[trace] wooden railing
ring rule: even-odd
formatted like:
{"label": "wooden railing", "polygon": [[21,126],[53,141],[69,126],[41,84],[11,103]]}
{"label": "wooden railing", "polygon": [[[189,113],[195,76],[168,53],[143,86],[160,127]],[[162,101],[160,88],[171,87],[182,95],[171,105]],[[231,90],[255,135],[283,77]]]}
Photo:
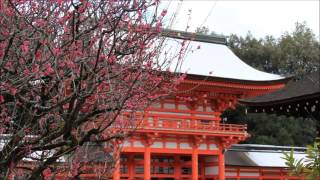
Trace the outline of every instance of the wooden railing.
{"label": "wooden railing", "polygon": [[246,134],[247,130],[247,125],[228,124],[220,123],[219,121],[211,120],[205,120],[204,118],[200,117],[189,119],[170,118],[168,117],[163,118],[157,117],[152,117],[148,116],[150,117],[139,118],[135,120],[131,119],[129,124],[125,125],[124,122],[116,125],[115,123],[115,127],[121,127],[124,129],[135,129],[138,131],[148,130],[159,131],[165,131],[194,132],[199,132],[218,133],[225,132]]}
{"label": "wooden railing", "polygon": [[204,122],[200,120],[176,120],[166,119],[156,120],[152,121],[144,119],[138,127],[137,125],[137,129],[157,129],[161,130],[188,131],[192,130],[203,131],[213,131],[228,132],[226,131],[233,132],[246,132],[248,126],[244,125],[228,124],[221,123],[214,121],[209,121]]}

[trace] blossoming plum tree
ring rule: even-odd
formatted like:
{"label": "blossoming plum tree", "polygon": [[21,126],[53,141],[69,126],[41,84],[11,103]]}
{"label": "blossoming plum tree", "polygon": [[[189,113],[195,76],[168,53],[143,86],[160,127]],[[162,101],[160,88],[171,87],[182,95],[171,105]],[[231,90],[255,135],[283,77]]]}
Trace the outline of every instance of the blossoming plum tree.
{"label": "blossoming plum tree", "polygon": [[[124,138],[126,126],[135,123],[134,116],[129,116],[119,124],[117,131],[113,127],[114,123],[119,121],[120,114],[140,111],[153,101],[166,95],[172,91],[182,78],[167,70],[173,58],[179,58],[183,52],[183,46],[176,56],[168,57],[164,60],[158,61],[164,38],[160,36],[163,18],[166,14],[166,10],[159,12],[159,0],[9,0],[1,0],[0,5],[0,131],[1,136],[0,155],[0,179],[6,179],[10,174],[19,173],[19,169],[23,167],[26,179],[44,178],[63,171],[77,178],[80,172],[81,161],[76,158],[70,161],[70,168],[53,168],[57,163],[74,152],[80,152],[83,145],[90,143],[102,144],[117,138]],[[110,172],[110,166],[106,171]]]}

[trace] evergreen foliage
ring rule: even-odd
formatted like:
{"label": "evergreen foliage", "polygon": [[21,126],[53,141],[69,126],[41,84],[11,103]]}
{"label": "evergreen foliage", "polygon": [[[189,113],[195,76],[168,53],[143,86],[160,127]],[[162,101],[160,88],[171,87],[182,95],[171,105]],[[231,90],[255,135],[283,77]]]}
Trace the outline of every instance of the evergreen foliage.
{"label": "evergreen foliage", "polygon": [[[292,75],[298,79],[303,75],[319,70],[319,52],[320,44],[316,36],[309,27],[307,27],[306,23],[296,23],[294,32],[285,32],[279,39],[272,36],[266,36],[265,38],[257,39],[249,32],[246,37],[243,37],[235,35],[229,35],[228,44],[235,54],[250,65],[262,71],[284,75]],[[245,108],[239,106],[232,110],[228,110],[221,116],[228,119],[228,123],[248,123],[248,130],[252,137],[243,143],[282,145],[303,146],[308,144],[312,144],[317,134],[316,126],[318,122],[314,119],[308,119],[262,114],[245,114]]]}
{"label": "evergreen foliage", "polygon": [[290,33],[286,31],[279,39],[272,36],[268,36],[258,39],[252,36],[252,35],[249,31],[245,38],[233,34],[229,36],[228,43],[233,52],[248,64],[261,70],[267,72],[285,75],[293,75],[298,77],[302,75],[310,73],[319,70],[319,51],[320,45],[315,34],[312,31],[305,23],[296,23],[294,31]]}
{"label": "evergreen foliage", "polygon": [[312,144],[317,133],[316,126],[316,120],[312,119],[308,119],[298,118],[283,116],[279,116],[271,114],[259,113],[252,113],[246,114],[244,106],[238,106],[234,109],[228,109],[222,114],[222,118],[227,118],[227,123],[248,124],[248,131],[251,136],[252,137],[241,143],[258,144],[283,145],[286,146],[305,146],[309,144]]}
{"label": "evergreen foliage", "polygon": [[293,151],[284,153],[284,155],[283,159],[286,160],[286,164],[291,170],[291,174],[294,175],[302,176],[306,176],[307,180],[311,180],[318,179],[320,176],[320,153],[319,149],[320,145],[320,139],[318,139],[311,145],[307,146],[307,149],[306,153],[307,155],[305,159],[298,159],[294,158],[294,154]]}

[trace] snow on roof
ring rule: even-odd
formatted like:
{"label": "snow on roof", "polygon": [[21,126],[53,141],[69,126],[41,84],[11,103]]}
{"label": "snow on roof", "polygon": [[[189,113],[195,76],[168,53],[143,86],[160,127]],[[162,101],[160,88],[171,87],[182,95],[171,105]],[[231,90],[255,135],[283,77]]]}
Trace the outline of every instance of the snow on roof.
{"label": "snow on roof", "polygon": [[[257,166],[268,167],[286,167],[288,166],[284,163],[287,162],[283,159],[284,155],[282,152],[247,152],[247,157],[249,158],[257,164]],[[294,153],[294,159],[295,157],[298,161],[299,160],[306,157],[306,154],[298,153]]]}
{"label": "snow on roof", "polygon": [[275,146],[266,145],[244,144],[236,144],[238,145],[233,145],[230,149],[226,151],[226,165],[246,166],[267,167],[287,167],[286,162],[283,158],[285,157],[284,152],[288,152],[293,150],[294,154],[294,158],[298,160],[302,159],[306,159],[306,154],[305,152],[306,148],[302,147]]}
{"label": "snow on roof", "polygon": [[[245,63],[232,52],[226,45],[222,44],[213,43],[196,41],[188,41],[187,51],[185,54],[184,59],[180,68],[178,71],[179,72],[196,75],[216,77],[232,79],[254,81],[270,81],[283,79],[286,78],[279,75],[277,75],[260,71],[252,67]],[[181,46],[182,40],[173,38],[169,38],[166,43],[165,47],[166,51],[171,51],[170,53],[174,54],[178,52]]]}

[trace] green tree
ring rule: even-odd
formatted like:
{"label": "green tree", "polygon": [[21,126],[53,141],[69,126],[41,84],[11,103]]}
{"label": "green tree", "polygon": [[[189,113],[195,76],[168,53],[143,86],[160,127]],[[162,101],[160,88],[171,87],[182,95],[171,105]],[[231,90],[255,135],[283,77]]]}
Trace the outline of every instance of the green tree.
{"label": "green tree", "polygon": [[[320,44],[312,30],[304,23],[295,23],[295,28],[293,32],[285,32],[281,37],[277,38],[269,35],[259,39],[254,37],[250,32],[244,37],[232,34],[228,38],[228,45],[238,57],[250,65],[260,70],[272,73],[287,75],[294,75],[299,78],[301,75],[310,73],[319,69],[319,52]],[[312,119],[295,118],[291,117],[262,114],[246,114],[245,107],[238,106],[234,109],[229,109],[222,114],[222,118],[226,118],[229,123],[233,123],[248,124],[248,130],[252,137],[243,143],[267,144],[280,145],[305,146],[311,144],[316,136],[316,121]],[[210,31],[208,27],[205,26],[197,28],[196,32],[201,34],[212,35],[218,35],[214,31]]]}
{"label": "green tree", "polygon": [[306,154],[307,154],[306,158],[298,159],[294,158],[294,155],[293,150],[290,152],[285,152],[284,155],[283,159],[286,160],[286,165],[290,168],[291,172],[292,175],[296,175],[301,176],[306,175],[307,179],[310,180],[318,179],[320,176],[320,139],[316,139],[316,140],[313,145],[311,145],[307,146],[307,149]]}
{"label": "green tree", "polygon": [[295,118],[291,117],[283,116],[279,116],[271,114],[257,113],[251,113],[247,114],[244,106],[238,106],[234,109],[229,109],[222,114],[222,118],[226,118],[228,123],[248,124],[248,131],[251,137],[242,143],[263,144],[281,145],[290,146],[305,146],[309,144],[313,143],[314,139],[316,136],[316,121],[312,119]]}
{"label": "green tree", "polygon": [[280,72],[284,74],[289,74],[300,75],[310,73],[315,71],[319,69],[319,47],[320,49],[319,41],[317,40],[315,35],[310,28],[307,27],[306,23],[296,23],[295,30],[291,33],[285,33],[280,39],[279,44],[279,48],[281,52],[279,67]]}
{"label": "green tree", "polygon": [[228,41],[229,46],[235,53],[238,56],[248,64],[259,69],[267,72],[285,75],[294,75],[300,77],[301,75],[310,73],[319,70],[319,52],[320,44],[312,30],[304,23],[296,23],[294,31],[290,33],[286,32],[279,38],[275,38],[272,36],[268,36],[258,39],[253,37],[250,32],[244,37],[240,37],[234,34],[230,34]]}
{"label": "green tree", "polygon": [[[312,30],[304,23],[296,23],[295,28],[293,32],[285,32],[281,37],[277,38],[270,36],[258,39],[252,36],[250,32],[244,37],[231,34],[228,39],[228,44],[235,54],[248,64],[260,70],[272,73],[287,75],[293,75],[298,78],[305,74],[307,74],[319,70],[319,52],[320,44]],[[236,123],[248,123],[248,130],[252,137],[244,143],[270,144],[281,145],[305,146],[312,143],[317,134],[316,129],[316,121],[312,119],[295,118],[291,117],[262,114],[245,114],[245,107],[236,107],[236,110],[229,110],[224,113],[223,117],[228,119],[229,122]]]}

